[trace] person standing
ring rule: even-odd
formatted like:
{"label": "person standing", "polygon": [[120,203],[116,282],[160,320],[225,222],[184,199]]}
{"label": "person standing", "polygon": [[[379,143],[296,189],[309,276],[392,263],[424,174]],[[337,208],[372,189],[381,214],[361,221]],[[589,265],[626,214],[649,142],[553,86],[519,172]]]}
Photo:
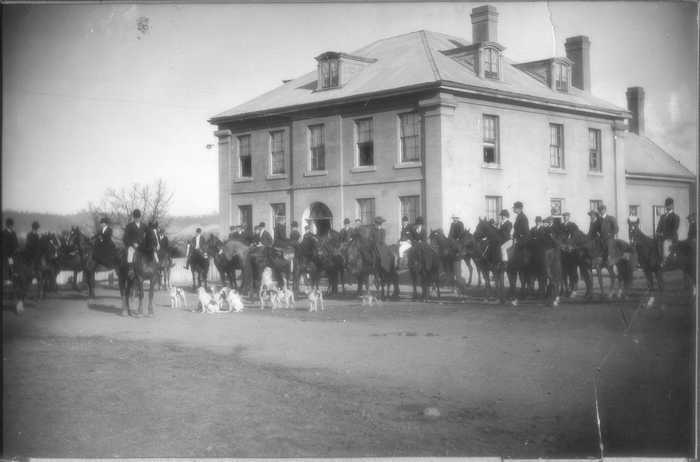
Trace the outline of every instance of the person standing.
{"label": "person standing", "polygon": [[134,278],[134,258],[136,250],[143,245],[145,238],[145,227],[141,221],[141,213],[139,209],[135,209],[132,213],[132,221],[127,224],[125,228],[123,239],[124,244],[127,250],[127,261],[129,272],[129,277]]}
{"label": "person standing", "polygon": [[659,219],[656,231],[656,236],[660,243],[660,248],[662,259],[662,265],[663,267],[671,253],[671,248],[674,243],[678,241],[678,228],[681,220],[674,210],[674,202],[672,198],[668,197],[665,201],[665,212]]}

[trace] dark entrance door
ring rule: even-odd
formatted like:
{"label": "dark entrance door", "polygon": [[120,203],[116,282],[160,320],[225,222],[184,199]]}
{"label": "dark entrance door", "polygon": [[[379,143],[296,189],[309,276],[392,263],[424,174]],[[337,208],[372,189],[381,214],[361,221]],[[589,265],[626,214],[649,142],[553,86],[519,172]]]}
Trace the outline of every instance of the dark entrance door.
{"label": "dark entrance door", "polygon": [[320,202],[311,203],[310,209],[309,220],[313,222],[315,225],[318,237],[327,235],[332,228],[332,214],[329,208],[324,204]]}

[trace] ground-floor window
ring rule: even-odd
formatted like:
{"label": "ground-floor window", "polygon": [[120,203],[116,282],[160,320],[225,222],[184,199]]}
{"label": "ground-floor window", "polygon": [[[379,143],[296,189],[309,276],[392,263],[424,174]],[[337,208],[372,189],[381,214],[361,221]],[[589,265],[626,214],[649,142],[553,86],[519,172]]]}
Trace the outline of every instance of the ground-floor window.
{"label": "ground-floor window", "polygon": [[358,211],[358,218],[360,218],[362,224],[366,224],[365,225],[373,223],[375,216],[375,198],[364,198],[362,199],[357,199]]}
{"label": "ground-floor window", "polygon": [[653,208],[653,227],[652,232],[655,232],[657,228],[660,218],[665,212],[665,206],[663,205],[654,205]]}
{"label": "ground-floor window", "polygon": [[602,204],[603,206],[603,201],[601,200],[590,200],[590,210],[593,211],[598,211],[598,209]]}
{"label": "ground-floor window", "polygon": [[563,212],[564,202],[564,200],[560,198],[552,198],[550,201],[551,216],[561,216]]}
{"label": "ground-floor window", "polygon": [[240,225],[244,225],[249,233],[253,231],[252,224],[252,205],[243,205],[239,207],[239,221]]}
{"label": "ground-floor window", "polygon": [[499,215],[502,209],[502,196],[485,196],[485,217],[488,221],[493,220],[494,223],[498,221]]}
{"label": "ground-floor window", "polygon": [[[410,196],[404,196],[400,197],[400,205],[401,209],[400,213],[401,217],[407,216],[410,223],[415,223],[416,218],[420,215],[420,196],[416,195]],[[399,220],[399,227],[401,226]]]}
{"label": "ground-floor window", "polygon": [[273,237],[275,240],[282,239],[286,239],[286,207],[285,203],[272,203],[271,206],[272,215],[273,231]]}

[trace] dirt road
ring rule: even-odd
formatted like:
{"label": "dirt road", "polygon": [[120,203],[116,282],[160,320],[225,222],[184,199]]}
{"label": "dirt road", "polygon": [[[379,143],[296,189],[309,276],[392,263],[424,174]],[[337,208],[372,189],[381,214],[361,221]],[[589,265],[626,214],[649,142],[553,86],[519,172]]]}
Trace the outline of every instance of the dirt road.
{"label": "dirt road", "polygon": [[682,291],[672,291],[663,309],[638,309],[638,302],[565,303],[554,309],[531,302],[517,308],[475,302],[417,303],[404,300],[364,308],[357,299],[330,301],[327,312],[248,310],[238,314],[205,315],[166,307],[166,294],[157,294],[156,318],[120,318],[118,292],[102,287],[88,309],[82,295],[66,290],[36,305],[29,303],[22,317],[4,310],[3,355],[4,377],[3,453],[7,456],[108,457],[243,457],[454,456],[565,457],[598,456],[593,381],[596,369],[607,356],[600,373],[599,399],[606,455],[690,455],[691,366],[690,361],[691,305]]}

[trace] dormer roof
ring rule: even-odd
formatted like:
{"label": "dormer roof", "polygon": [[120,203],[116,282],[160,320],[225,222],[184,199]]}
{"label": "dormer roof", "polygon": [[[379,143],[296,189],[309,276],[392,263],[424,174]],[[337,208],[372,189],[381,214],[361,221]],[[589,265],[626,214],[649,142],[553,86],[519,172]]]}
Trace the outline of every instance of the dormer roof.
{"label": "dormer roof", "polygon": [[[213,117],[209,122],[214,123],[282,113],[318,106],[330,105],[416,91],[422,89],[437,88],[477,97],[486,97],[523,104],[535,104],[559,109],[600,115],[613,118],[629,118],[628,111],[573,87],[567,92],[559,92],[538,81],[506,57],[502,57],[502,74],[500,79],[484,79],[446,54],[460,47],[481,46],[501,46],[494,42],[483,42],[474,45],[462,38],[429,31],[418,31],[376,41],[345,56],[374,60],[371,64],[366,65],[344,85],[332,91],[316,91],[317,71],[307,73],[271,91]],[[318,56],[335,53],[342,58],[343,52],[327,52]]]}

